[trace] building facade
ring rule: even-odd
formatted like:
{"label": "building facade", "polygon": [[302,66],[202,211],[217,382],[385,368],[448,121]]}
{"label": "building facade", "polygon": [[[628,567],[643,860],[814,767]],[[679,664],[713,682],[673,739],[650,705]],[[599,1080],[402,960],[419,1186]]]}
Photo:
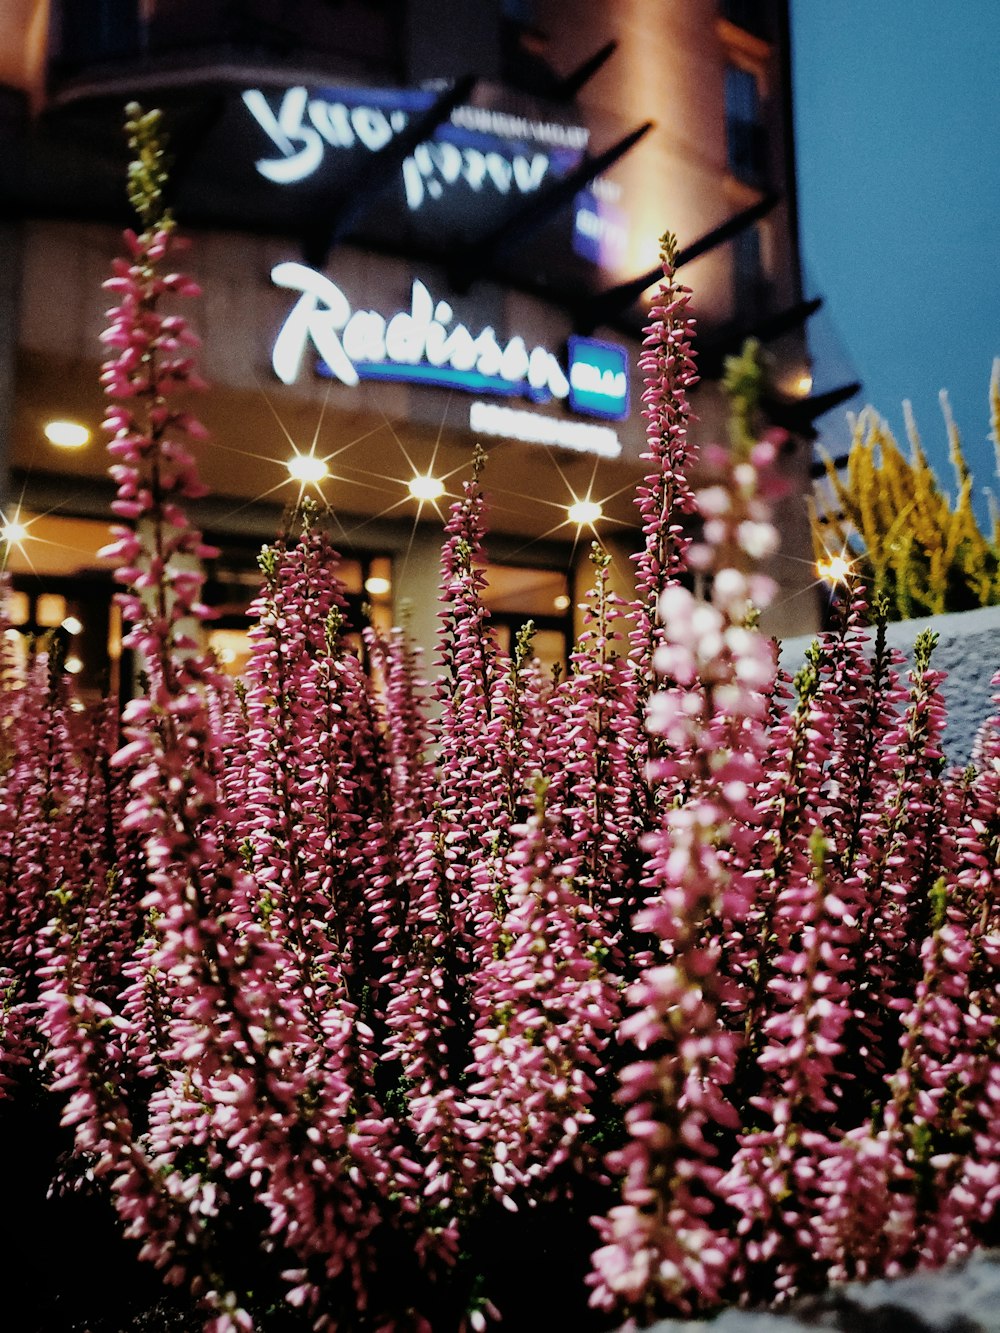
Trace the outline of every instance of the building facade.
{"label": "building facade", "polygon": [[[813,456],[805,317],[799,273],[785,3],[623,0],[226,0],[10,0],[0,16],[0,442],[5,519],[28,529],[6,549],[24,627],[64,626],[70,666],[96,690],[120,660],[109,577],[95,553],[105,540],[110,486],[101,432],[100,341],[107,298],[101,288],[128,217],[123,109],[130,100],[163,110],[172,154],[170,200],[204,296],[189,313],[204,343],[201,367],[212,389],[192,406],[212,432],[199,461],[212,493],[194,516],[222,552],[207,586],[220,611],[214,646],[237,666],[260,545],[278,533],[305,484],[328,512],[353,597],[384,624],[406,612],[416,641],[433,649],[442,513],[469,471],[476,442],[489,453],[483,481],[490,500],[488,599],[502,636],[532,617],[544,661],[566,658],[594,537],[611,550],[618,587],[627,595],[639,531],[632,493],[643,472],[638,348],[663,230],[677,234],[698,327],[697,439],[726,438],[726,405],[719,383],[725,356],[755,335],[768,358],[770,418],[791,430],[783,462],[791,487],[772,570],[783,590],[769,623],[775,633],[807,632],[819,623],[804,502]],[[53,421],[84,428],[60,438]]]}

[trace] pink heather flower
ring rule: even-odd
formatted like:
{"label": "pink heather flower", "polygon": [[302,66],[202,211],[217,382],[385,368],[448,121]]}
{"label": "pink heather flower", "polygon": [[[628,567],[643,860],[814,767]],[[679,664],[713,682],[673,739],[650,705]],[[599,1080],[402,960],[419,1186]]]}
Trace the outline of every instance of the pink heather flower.
{"label": "pink heather flower", "polygon": [[86,764],[85,723],[76,728],[67,693],[48,651],[36,645],[19,686],[8,698],[7,756],[0,784],[0,892],[3,896],[2,930],[5,979],[3,1010],[3,1043],[0,1047],[0,1097],[21,1073],[36,1066],[47,962],[47,932],[56,894],[66,899],[82,893],[92,874],[102,888],[106,867],[101,857],[103,847],[85,838],[95,830],[92,821],[101,805],[93,766]]}
{"label": "pink heather flower", "polygon": [[558,683],[546,707],[550,716],[545,751],[539,762],[547,781],[546,802],[553,824],[550,841],[561,835],[560,856],[579,893],[594,913],[594,938],[613,946],[608,964],[619,973],[632,951],[631,922],[641,896],[642,853],[639,844],[647,825],[650,798],[642,760],[642,722],[639,682],[635,671],[619,651],[625,608],[608,587],[610,558],[595,546],[592,556],[597,582],[584,601],[583,632],[571,659],[569,675]]}
{"label": "pink heather flower", "polygon": [[[641,1322],[736,1301],[775,1302],[832,1281],[936,1264],[994,1238],[1000,1191],[998,1024],[1000,721],[984,724],[969,771],[945,771],[940,681],[923,640],[907,684],[854,586],[792,685],[755,620],[775,590],[759,566],[773,554],[779,432],[736,460],[718,445],[701,450],[702,489],[691,493],[688,391],[695,382],[688,291],[675,282],[672,238],[642,357],[650,471],[636,497],[644,531],[633,604],[615,598],[601,551],[567,674],[543,678],[526,629],[510,654],[500,652],[485,603],[485,502],[477,466],[449,516],[443,558],[439,678],[426,687],[405,632],[364,632],[361,658],[348,641],[337,555],[307,510],[302,533],[265,551],[246,682],[234,686],[200,644],[204,542],[184,511],[203,492],[196,452],[205,432],[179,399],[198,385],[193,334],[173,306],[198,288],[170,264],[179,244],[171,226],[149,226],[114,266],[105,371],[115,521],[108,550],[144,687],[128,704],[78,716],[41,644],[21,672],[0,627],[0,934],[0,1101],[45,1090],[74,1140],[53,1187],[106,1194],[141,1259],[198,1302],[212,1333],[252,1329],[251,1293],[280,1293],[315,1328],[482,1330],[505,1313],[506,1243],[599,1211],[588,1298],[598,1312]],[[685,587],[685,568],[696,570],[704,599]]]}
{"label": "pink heather flower", "polygon": [[503,718],[495,715],[499,692],[503,696],[496,644],[483,598],[485,554],[483,550],[485,499],[478,480],[483,458],[478,454],[472,479],[464,484],[464,495],[451,506],[441,564],[442,609],[438,664],[442,668],[437,690],[439,717],[433,734],[438,753],[438,803],[451,866],[451,909],[462,955],[467,953],[469,967],[491,958],[500,927],[495,899],[495,854],[506,839],[510,821],[511,795],[504,791]]}
{"label": "pink heather flower", "polygon": [[550,845],[551,821],[544,811],[544,786],[539,782],[539,812],[514,831],[517,840],[509,856],[511,886],[498,956],[482,970],[474,998],[477,1016],[469,1090],[471,1112],[483,1124],[492,1155],[490,1190],[508,1207],[540,1193],[566,1162],[574,1163],[574,1173],[599,1174],[600,1158],[588,1140],[596,1082],[604,1075],[605,1048],[618,1018],[618,985],[602,966],[594,932],[595,911],[573,883],[570,866],[554,859]]}
{"label": "pink heather flower", "polygon": [[657,624],[660,594],[684,571],[689,540],[684,534],[684,516],[694,510],[695,502],[685,474],[696,453],[687,433],[691,416],[687,393],[697,382],[692,346],[695,325],[688,312],[691,291],[675,281],[676,240],[669,234],[664,237],[661,250],[664,277],[651,309],[639,365],[644,377],[643,414],[646,418],[647,451],[644,455],[654,467],[638,488],[636,501],[642,522],[644,548],[636,558],[636,626],[631,635],[631,654],[643,678],[649,678],[652,654],[663,638]]}
{"label": "pink heather flower", "polygon": [[749,593],[748,574],[720,553],[735,552],[742,563],[753,556],[739,545],[746,514],[762,522],[751,476],[730,477],[717,574],[721,576],[717,598],[703,604],[678,583],[664,589],[659,600],[662,640],[653,664],[671,677],[670,703],[653,710],[654,725],[667,725],[669,748],[658,760],[653,775],[688,794],[684,802],[665,807],[660,830],[648,839],[650,894],[634,925],[658,938],[666,961],[648,967],[626,994],[632,1010],[621,1030],[640,1055],[621,1075],[629,1143],[609,1158],[609,1167],[624,1174],[623,1203],[597,1224],[604,1244],[593,1255],[592,1302],[601,1308],[688,1310],[720,1303],[736,1257],[735,1237],[714,1219],[720,1186],[719,1143],[741,1128],[732,1082],[740,1043],[724,1019],[736,996],[722,974],[717,921],[743,922],[752,904],[756,882],[730,871],[727,842],[739,858],[754,838],[752,790],[760,779],[768,691],[774,672],[772,648],[760,636],[746,631]]}

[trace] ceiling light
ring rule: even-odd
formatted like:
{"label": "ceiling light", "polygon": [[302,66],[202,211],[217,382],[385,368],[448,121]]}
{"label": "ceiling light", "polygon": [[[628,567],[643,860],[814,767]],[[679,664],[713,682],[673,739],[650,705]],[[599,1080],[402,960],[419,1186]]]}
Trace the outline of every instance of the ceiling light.
{"label": "ceiling light", "polygon": [[321,482],[328,474],[328,467],[324,460],[312,454],[304,454],[295,453],[287,463],[288,471],[293,479],[304,484]]}
{"label": "ceiling light", "polygon": [[61,448],[79,448],[85,445],[90,441],[91,433],[87,427],[79,423],[67,420],[54,420],[47,423],[44,428],[44,433],[49,442]]}
{"label": "ceiling light", "polygon": [[75,615],[69,615],[61,622],[61,626],[69,635],[74,636],[80,634],[84,627],[82,622]]}
{"label": "ceiling light", "polygon": [[66,659],[64,665],[66,672],[76,675],[82,672],[84,664],[78,656],[71,656]]}
{"label": "ceiling light", "polygon": [[597,520],[602,517],[603,511],[600,504],[591,500],[577,500],[566,509],[570,521],[580,526],[592,524]]}
{"label": "ceiling light", "polygon": [[832,584],[846,581],[847,576],[851,572],[852,564],[841,555],[834,555],[818,560],[816,566],[819,577],[824,581]]}
{"label": "ceiling light", "polygon": [[439,499],[444,493],[444,483],[431,475],[416,475],[410,480],[408,487],[410,494],[414,499],[433,502]]}
{"label": "ceiling light", "polygon": [[10,545],[15,545],[24,541],[28,534],[27,527],[17,519],[4,520],[0,529],[0,539]]}
{"label": "ceiling light", "polygon": [[389,579],[376,575],[372,575],[366,579],[364,586],[366,591],[375,596],[381,596],[390,593],[391,585]]}

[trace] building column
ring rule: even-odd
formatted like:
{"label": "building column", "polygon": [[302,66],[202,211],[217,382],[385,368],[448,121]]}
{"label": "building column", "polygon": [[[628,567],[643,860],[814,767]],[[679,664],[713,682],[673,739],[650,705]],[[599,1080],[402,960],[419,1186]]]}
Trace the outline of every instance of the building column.
{"label": "building column", "polygon": [[13,449],[13,438],[15,403],[15,371],[18,342],[21,264],[22,254],[22,228],[17,222],[0,222],[0,509],[7,514],[11,503],[10,466]]}

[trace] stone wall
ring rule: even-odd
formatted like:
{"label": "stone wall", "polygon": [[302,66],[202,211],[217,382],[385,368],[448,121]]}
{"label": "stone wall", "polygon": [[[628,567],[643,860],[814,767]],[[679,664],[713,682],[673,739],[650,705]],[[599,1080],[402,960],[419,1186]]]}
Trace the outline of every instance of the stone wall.
{"label": "stone wall", "polygon": [[945,1269],[908,1275],[897,1279],[845,1284],[822,1296],[802,1300],[783,1313],[730,1310],[710,1321],[661,1321],[651,1326],[646,1333],[815,1333],[816,1329],[835,1330],[839,1333],[1000,1333],[1000,1250],[986,1250]]}

